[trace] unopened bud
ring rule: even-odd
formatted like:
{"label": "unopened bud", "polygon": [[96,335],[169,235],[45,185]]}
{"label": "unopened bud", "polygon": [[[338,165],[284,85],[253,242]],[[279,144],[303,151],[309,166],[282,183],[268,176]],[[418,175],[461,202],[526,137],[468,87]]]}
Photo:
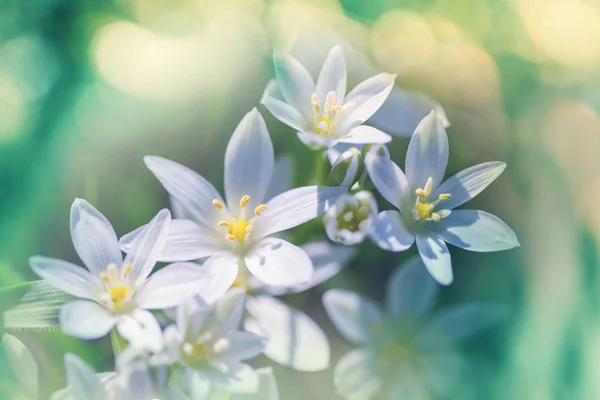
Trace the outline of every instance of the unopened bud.
{"label": "unopened bud", "polygon": [[352,147],[341,154],[335,161],[332,166],[331,171],[327,179],[327,183],[330,185],[337,186],[351,187],[360,177],[364,168],[363,158],[361,153],[357,148]]}

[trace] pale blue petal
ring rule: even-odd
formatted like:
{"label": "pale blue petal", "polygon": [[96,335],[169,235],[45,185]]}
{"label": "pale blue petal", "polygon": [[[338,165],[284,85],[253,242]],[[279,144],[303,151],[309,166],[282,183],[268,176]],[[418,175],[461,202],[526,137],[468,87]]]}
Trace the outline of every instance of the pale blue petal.
{"label": "pale blue petal", "polygon": [[76,251],[83,262],[92,273],[97,275],[107,267],[111,263],[120,266],[122,262],[122,256],[114,229],[107,219],[95,208],[85,200],[76,198],[71,207],[70,222],[71,237]]}
{"label": "pale blue petal", "polygon": [[408,196],[408,186],[406,177],[401,169],[391,160],[385,157],[379,156],[375,153],[369,152],[365,158],[365,165],[370,178],[377,189],[385,199],[398,209],[401,209],[403,199]]}
{"label": "pale blue petal", "polygon": [[449,150],[448,138],[444,126],[443,122],[437,115],[434,110],[420,122],[415,131],[410,141],[406,156],[405,170],[410,192],[413,193],[415,189],[424,187],[429,177],[431,177],[433,182],[433,191],[440,184],[444,176],[448,160]]}
{"label": "pale blue petal", "polygon": [[275,377],[271,367],[259,368],[255,371],[259,378],[259,388],[257,392],[244,394],[238,393],[231,394],[228,400],[279,400],[279,394]]}
{"label": "pale blue petal", "polygon": [[127,255],[124,262],[125,265],[131,265],[131,271],[130,276],[133,281],[146,278],[150,274],[161,254],[168,237],[171,219],[170,213],[167,209],[163,209],[153,218],[137,236],[133,242],[130,251]]}
{"label": "pale blue petal", "polygon": [[343,49],[339,46],[334,46],[330,51],[324,63],[317,80],[315,92],[321,104],[325,104],[325,99],[328,92],[334,91],[336,95],[336,104],[343,104],[346,88],[347,75],[346,64]]}
{"label": "pale blue petal", "polygon": [[351,148],[355,148],[362,152],[364,145],[348,143],[338,142],[327,150],[326,153],[330,164],[333,165],[335,162],[343,153]]}
{"label": "pale blue petal", "polygon": [[443,201],[440,206],[446,209],[453,209],[465,203],[480,193],[498,177],[506,168],[506,164],[502,162],[487,162],[466,169],[453,176],[440,185],[434,192],[432,198],[436,199],[442,193],[450,193],[451,199]]}
{"label": "pale blue petal", "polygon": [[117,321],[116,327],[119,334],[133,346],[155,353],[162,351],[163,347],[163,337],[160,325],[153,314],[147,310],[135,309],[127,315],[121,315]]}
{"label": "pale blue petal", "polygon": [[388,281],[386,294],[387,306],[391,313],[397,317],[402,318],[415,319],[427,313],[431,308],[437,296],[439,286],[426,269],[420,257],[415,256],[399,267],[396,270]]}
{"label": "pale blue petal", "polygon": [[229,342],[229,349],[215,355],[215,359],[225,362],[227,364],[237,363],[254,358],[261,354],[265,347],[267,341],[264,336],[263,336],[249,332],[238,331],[234,331],[226,334],[222,337]]}
{"label": "pale blue petal", "polygon": [[340,142],[346,143],[357,144],[382,144],[389,143],[392,139],[392,137],[384,132],[376,128],[369,126],[365,125],[361,125],[351,129],[344,137],[340,138]]}
{"label": "pale blue petal", "polygon": [[246,114],[235,130],[228,144],[225,155],[225,173],[224,177],[225,193],[229,209],[234,215],[238,215],[241,210],[239,202],[244,195],[249,195],[250,199],[246,207],[250,210],[263,203],[273,170],[274,158],[273,146],[264,120],[261,114],[255,108]]}
{"label": "pale blue petal", "polygon": [[98,277],[93,275],[86,269],[62,260],[38,256],[33,256],[29,258],[29,263],[33,271],[41,278],[51,285],[67,293],[80,298],[92,300],[98,299],[103,290],[102,285]]}
{"label": "pale blue petal", "polygon": [[251,239],[256,240],[269,235],[295,227],[316,218],[325,212],[328,207],[336,201],[338,197],[346,193],[348,189],[339,187],[309,186],[290,190],[279,195],[267,202],[267,207],[254,221],[254,229],[250,237]]}
{"label": "pale blue petal", "polygon": [[342,357],[337,364],[334,371],[334,382],[337,392],[345,398],[349,400],[369,400],[375,397],[382,387],[382,382],[377,373],[375,355],[364,349],[356,349],[351,351]]}
{"label": "pale blue petal", "polygon": [[13,336],[5,333],[2,340],[2,345],[6,355],[8,363],[23,392],[27,394],[30,399],[38,399],[38,366],[30,352],[20,340]]}
{"label": "pale blue petal", "polygon": [[293,188],[293,177],[294,173],[293,168],[293,160],[291,156],[287,155],[276,157],[273,172],[265,198],[267,201],[278,195]]}
{"label": "pale blue petal", "polygon": [[449,126],[449,122],[442,107],[427,96],[421,93],[405,90],[394,86],[387,99],[381,107],[369,120],[370,124],[392,135],[407,137],[412,135],[420,121],[430,113],[433,108],[438,116],[443,122],[445,127]]}
{"label": "pale blue petal", "polygon": [[65,334],[82,339],[90,340],[100,338],[108,334],[114,325],[116,320],[112,313],[104,307],[92,301],[82,300],[76,300],[66,304],[61,308],[59,316],[59,324],[61,329]]}
{"label": "pale blue petal", "polygon": [[506,250],[516,247],[520,245],[513,230],[501,220],[497,217],[484,211],[474,210],[453,210],[451,214],[439,222],[436,227],[436,231],[442,239],[451,244],[467,250],[479,252],[486,252]]}
{"label": "pale blue petal", "polygon": [[178,163],[156,156],[145,156],[144,160],[147,166],[158,179],[171,196],[190,214],[198,224],[209,229],[218,230],[218,221],[223,218],[212,203],[215,199],[223,202],[223,200],[212,184],[192,170]]}
{"label": "pale blue petal", "polygon": [[284,240],[276,238],[265,238],[254,245],[244,257],[246,266],[251,273],[259,280],[268,285],[278,285],[285,286],[301,284],[309,281],[313,272],[313,266],[312,262],[306,253],[300,248]]}
{"label": "pale blue petal", "polygon": [[256,371],[251,367],[245,364],[242,364],[240,369],[233,375],[228,377],[229,379],[217,383],[219,387],[231,393],[241,393],[248,394],[255,393],[259,390],[260,381]]}
{"label": "pale blue petal", "polygon": [[298,131],[305,131],[310,129],[303,115],[292,106],[282,101],[268,95],[265,90],[265,93],[262,98],[261,102],[273,116],[286,125]]}
{"label": "pale blue petal", "polygon": [[353,103],[353,105],[343,117],[339,127],[339,131],[347,131],[361,124],[370,118],[384,103],[393,87],[396,75],[385,73],[381,73],[366,80],[360,83],[350,92],[346,98],[345,103]]}
{"label": "pale blue petal", "polygon": [[312,108],[311,97],[315,90],[314,81],[306,69],[294,58],[286,54],[275,54],[274,59],[275,75],[276,75],[279,88],[286,102],[300,112],[306,121],[312,121],[314,117]]}
{"label": "pale blue petal", "polygon": [[449,285],[453,280],[453,274],[451,262],[451,257],[448,248],[442,239],[437,236],[416,235],[416,242],[420,256],[429,272],[436,281],[443,285]]}
{"label": "pale blue petal", "polygon": [[[182,219],[173,219],[170,224],[167,240],[159,257],[159,261],[166,262],[187,261],[207,257],[226,249],[230,246],[223,235],[219,236],[212,230],[208,230],[202,227],[193,221]],[[130,253],[134,241],[141,232],[145,229],[145,225],[121,237],[119,242],[124,253]]]}
{"label": "pale blue petal", "polygon": [[316,134],[311,131],[306,131],[304,132],[298,132],[297,135],[300,141],[304,144],[311,149],[316,151],[321,150],[325,150],[336,145],[338,143],[338,139],[333,137],[328,137],[321,135]]}
{"label": "pale blue petal", "polygon": [[328,315],[340,333],[349,341],[356,344],[363,344],[369,342],[375,325],[380,323],[382,319],[382,311],[378,305],[373,301],[354,292],[340,289],[329,289],[323,296],[323,304]]}
{"label": "pale blue petal", "polygon": [[259,335],[265,336],[268,340],[264,352],[266,356],[278,363],[300,371],[319,371],[328,367],[330,354],[329,343],[323,331],[311,318],[301,311],[289,307],[275,298],[264,296],[248,297],[246,306],[251,318],[246,320],[244,325],[246,329]]}
{"label": "pale blue petal", "polygon": [[80,400],[106,400],[107,394],[99,379],[91,367],[77,356],[69,353],[65,355],[65,366],[68,385],[72,398]]}
{"label": "pale blue petal", "polygon": [[399,252],[409,249],[415,241],[415,235],[407,229],[403,221],[401,215],[398,211],[389,210],[380,212],[376,217],[374,223],[374,230],[371,236],[372,240],[381,248],[388,251]]}
{"label": "pale blue petal", "polygon": [[461,305],[449,307],[442,310],[435,315],[426,326],[423,331],[423,337],[433,340],[438,338],[444,342],[448,342],[452,343],[468,339],[475,335],[480,333],[497,325],[508,316],[506,307],[499,304],[485,303],[470,303]]}
{"label": "pale blue petal", "polygon": [[199,295],[205,302],[211,304],[221,298],[234,282],[238,275],[239,263],[240,261],[239,256],[230,251],[222,251],[212,256],[200,267],[207,278],[203,282]]}

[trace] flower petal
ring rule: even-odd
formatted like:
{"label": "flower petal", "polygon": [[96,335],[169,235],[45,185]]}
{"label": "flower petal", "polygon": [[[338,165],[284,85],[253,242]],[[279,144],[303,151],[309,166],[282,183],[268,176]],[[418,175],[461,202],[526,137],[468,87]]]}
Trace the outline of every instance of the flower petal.
{"label": "flower petal", "polygon": [[390,210],[380,212],[376,217],[374,223],[374,230],[371,236],[372,240],[381,248],[388,251],[399,252],[404,251],[411,247],[414,242],[415,238],[414,234],[408,230],[403,221],[401,215],[398,211]]}
{"label": "flower petal", "polygon": [[[223,250],[227,247],[223,237],[216,236],[212,230],[208,231],[196,223],[190,220],[180,219],[173,219],[170,224],[167,240],[159,257],[159,261],[165,262],[188,261],[210,256],[218,252]],[[130,252],[134,241],[146,226],[143,226],[123,236],[119,241],[122,249],[126,253]]]}
{"label": "flower petal", "polygon": [[256,240],[269,235],[295,227],[311,220],[321,215],[332,204],[336,201],[339,196],[346,193],[347,189],[342,187],[309,186],[293,189],[283,193],[273,198],[266,204],[267,208],[255,219],[254,228],[251,237]]}
{"label": "flower petal", "polygon": [[255,370],[255,371],[259,378],[259,390],[255,393],[232,393],[228,400],[279,400],[279,394],[276,381],[271,367],[266,367]]}
{"label": "flower petal", "polygon": [[147,166],[173,198],[192,215],[195,221],[200,225],[209,229],[217,230],[219,217],[218,211],[212,203],[214,199],[224,202],[220,195],[212,185],[204,178],[192,170],[182,165],[164,158],[155,156],[145,156],[144,160]]}
{"label": "flower petal", "polygon": [[163,335],[159,324],[153,314],[148,311],[139,309],[135,309],[130,315],[122,315],[117,321],[116,327],[120,335],[132,345],[145,350],[155,353],[159,352],[163,350]]}
{"label": "flower petal", "polygon": [[364,125],[360,125],[350,130],[348,134],[340,139],[340,142],[346,143],[359,144],[383,144],[388,143],[392,140],[391,136],[376,128],[370,126]]}
{"label": "flower petal", "polygon": [[403,172],[394,162],[387,158],[380,156],[370,151],[365,158],[365,165],[370,178],[377,189],[386,200],[392,204],[398,209],[402,208],[403,199],[407,198],[408,194],[408,185],[406,177]]}
{"label": "flower petal", "polygon": [[294,173],[293,168],[293,159],[288,155],[284,155],[276,158],[272,176],[265,197],[266,200],[270,200],[277,195],[289,190],[293,188],[293,177]]}
{"label": "flower petal", "polygon": [[450,254],[446,245],[442,239],[436,236],[432,236],[416,235],[416,241],[419,253],[428,271],[437,282],[443,285],[449,285],[453,280],[453,274]]}
{"label": "flower petal", "polygon": [[274,59],[275,75],[276,75],[279,88],[286,102],[300,112],[306,121],[313,121],[313,115],[311,97],[315,90],[314,81],[306,69],[294,58],[287,54],[275,54]]}
{"label": "flower petal", "polygon": [[414,319],[424,314],[430,310],[437,296],[439,286],[427,271],[420,257],[415,256],[408,261],[403,265],[397,268],[388,281],[386,293],[386,300],[387,306],[393,315],[399,318]]}
{"label": "flower petal", "polygon": [[30,352],[22,342],[14,336],[5,333],[2,340],[2,345],[4,349],[9,366],[23,391],[30,399],[38,399],[38,366]]}
{"label": "flower petal", "polygon": [[378,305],[373,301],[354,292],[340,289],[329,289],[323,296],[323,303],[327,314],[343,337],[349,341],[356,344],[363,344],[369,341],[373,332],[374,325],[380,322],[382,318],[382,311]]}
{"label": "flower petal", "polygon": [[425,327],[423,333],[423,337],[440,337],[447,342],[453,343],[467,339],[500,323],[507,315],[507,308],[499,304],[483,303],[470,303],[443,309],[435,315]]}
{"label": "flower petal", "polygon": [[92,300],[97,299],[103,290],[101,283],[97,277],[93,275],[86,269],[62,260],[38,256],[33,256],[29,258],[29,263],[33,271],[41,278],[53,286],[67,293],[80,298]]}
{"label": "flower petal", "polygon": [[232,214],[238,215],[241,210],[239,203],[243,195],[249,195],[250,199],[246,207],[252,210],[264,201],[265,194],[273,172],[274,154],[273,146],[264,120],[260,113],[255,108],[246,114],[235,130],[229,142],[225,155],[225,193],[228,205]]}
{"label": "flower petal", "polygon": [[435,191],[432,198],[436,198],[442,193],[449,193],[452,197],[442,203],[443,207],[447,209],[453,209],[465,203],[480,193],[498,177],[506,168],[506,164],[502,162],[487,162],[466,169],[453,176],[440,185]]}
{"label": "flower petal", "polygon": [[118,243],[118,239],[112,226],[106,218],[95,208],[85,200],[76,198],[71,207],[70,222],[71,235],[74,247],[82,261],[91,272],[96,275],[105,269],[109,264],[113,263],[119,267],[122,263],[122,255]]}
{"label": "flower petal", "polygon": [[276,79],[273,79],[268,83],[262,98],[261,102],[276,119],[298,131],[304,131],[309,129],[309,126],[301,113],[292,106],[283,101]]}
{"label": "flower petal", "polygon": [[111,330],[115,323],[115,318],[110,311],[96,302],[84,300],[76,300],[66,304],[61,308],[59,316],[59,324],[61,329],[65,334],[82,339],[88,340],[101,338],[107,334]]}
{"label": "flower petal", "polygon": [[453,210],[449,216],[441,220],[438,225],[436,231],[442,239],[451,244],[464,249],[477,252],[486,252],[506,250],[516,247],[520,245],[514,231],[499,218],[486,212],[477,210],[462,210]]}
{"label": "flower petal", "polygon": [[230,378],[225,381],[218,382],[218,386],[228,392],[233,393],[253,394],[258,391],[260,383],[259,378],[255,370],[251,367],[245,364],[242,364],[240,369],[234,375],[227,377]]}
{"label": "flower petal", "polygon": [[222,296],[235,280],[237,273],[237,263],[232,262],[231,257],[225,258],[216,255],[203,265],[196,264],[191,262],[170,264],[151,275],[143,289],[136,295],[136,301],[139,306],[146,309],[163,309],[176,306],[182,302],[185,298],[199,295],[208,303]]}
{"label": "flower petal", "polygon": [[261,354],[265,347],[266,341],[264,337],[251,332],[233,331],[223,336],[225,340],[229,343],[229,348],[221,353],[214,355],[216,359],[223,361],[228,364],[235,363],[254,358]]}
{"label": "flower petal", "polygon": [[337,138],[322,136],[324,135],[319,135],[311,131],[302,131],[297,133],[299,140],[312,150],[325,150],[336,145],[338,142]]}
{"label": "flower petal", "polygon": [[352,400],[369,400],[373,398],[381,388],[382,383],[377,373],[376,364],[376,359],[374,354],[364,349],[355,349],[344,355],[337,364],[334,371],[334,382],[337,392],[345,398]]}
{"label": "flower petal", "polygon": [[411,194],[418,188],[424,188],[428,178],[432,177],[433,185],[433,190],[435,190],[441,182],[444,176],[448,160],[449,150],[448,138],[442,121],[432,109],[431,113],[422,120],[417,127],[410,141],[406,156],[405,170],[410,192]]}
{"label": "flower petal", "polygon": [[248,297],[246,308],[252,317],[245,320],[245,329],[268,338],[267,345],[263,351],[266,356],[278,363],[300,371],[319,371],[325,369],[329,365],[330,353],[329,343],[323,331],[311,318],[301,311],[289,307],[275,298],[264,296]]}
{"label": "flower petal", "polygon": [[290,285],[301,284],[309,281],[313,272],[313,266],[312,262],[306,253],[300,248],[284,240],[276,238],[266,238],[255,244],[244,258],[248,270],[258,279],[262,282],[269,285],[280,285],[285,286]]}
{"label": "flower petal", "polygon": [[105,400],[107,395],[105,389],[96,375],[93,369],[86,363],[78,357],[72,354],[67,353],[65,356],[65,366],[69,391],[69,392],[73,399],[90,400]]}
{"label": "flower petal", "polygon": [[361,124],[371,117],[384,103],[393,87],[396,74],[381,73],[366,80],[360,83],[350,92],[346,98],[345,103],[353,103],[353,107],[344,115],[339,128],[342,131],[346,131]]}
{"label": "flower petal", "polygon": [[429,114],[433,108],[436,110],[436,114],[443,120],[445,128],[449,126],[449,122],[442,107],[424,94],[394,87],[385,102],[373,116],[368,120],[370,124],[392,135],[406,137],[410,137],[421,120]]}
{"label": "flower petal", "polygon": [[347,72],[345,59],[343,49],[339,45],[333,47],[325,60],[317,81],[315,91],[320,103],[324,105],[327,92],[334,91],[336,95],[336,104],[343,104],[344,98],[346,92]]}
{"label": "flower petal", "polygon": [[163,209],[151,220],[137,236],[132,244],[130,252],[127,255],[124,262],[125,265],[131,265],[131,270],[130,277],[134,282],[138,279],[144,279],[150,274],[161,254],[168,237],[171,219],[170,213],[167,209]]}

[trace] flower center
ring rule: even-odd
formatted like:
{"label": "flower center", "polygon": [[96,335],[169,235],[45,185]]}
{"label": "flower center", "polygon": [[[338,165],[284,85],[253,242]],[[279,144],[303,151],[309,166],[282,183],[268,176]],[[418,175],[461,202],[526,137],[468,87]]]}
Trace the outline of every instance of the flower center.
{"label": "flower center", "polygon": [[362,226],[364,221],[370,216],[371,210],[366,206],[362,205],[357,208],[352,207],[351,205],[347,205],[337,219],[337,230],[347,230],[351,232],[356,232],[362,230]]}
{"label": "flower center", "polygon": [[345,112],[353,106],[352,101],[343,105],[336,105],[336,95],[335,91],[329,91],[326,96],[324,107],[321,107],[317,94],[312,94],[311,101],[315,121],[314,132],[318,135],[324,136],[326,137],[333,136],[344,112]]}
{"label": "flower center", "polygon": [[[225,236],[227,240],[244,245],[245,241],[249,236],[253,228],[250,219],[246,217],[246,207],[250,199],[250,195],[243,195],[240,201],[241,212],[239,217],[234,217],[227,220],[223,220],[219,221],[218,226],[226,228],[228,233]],[[254,211],[255,216],[260,216],[260,213],[266,209],[266,204],[259,204]],[[224,208],[223,203],[216,199],[212,202],[219,212]]]}
{"label": "flower center", "polygon": [[417,196],[412,212],[412,216],[416,222],[423,221],[431,221],[438,222],[443,218],[445,218],[450,215],[451,211],[447,209],[442,209],[434,212],[436,206],[442,201],[451,199],[451,195],[448,193],[443,193],[439,195],[437,200],[433,201],[424,201],[431,194],[433,181],[431,177],[429,177],[424,187],[416,189],[415,193]]}
{"label": "flower center", "polygon": [[130,264],[125,265],[121,273],[115,264],[110,264],[104,272],[100,273],[100,277],[106,286],[107,290],[106,300],[110,305],[114,311],[118,311],[124,303],[131,298],[131,290],[128,283],[128,277],[131,271],[132,267]]}

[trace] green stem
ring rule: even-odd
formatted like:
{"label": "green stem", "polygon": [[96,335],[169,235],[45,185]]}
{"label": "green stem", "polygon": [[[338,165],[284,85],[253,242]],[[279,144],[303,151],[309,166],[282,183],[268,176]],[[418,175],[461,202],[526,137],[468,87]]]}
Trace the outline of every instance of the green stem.
{"label": "green stem", "polygon": [[324,185],[326,177],[325,176],[325,165],[324,161],[325,159],[325,155],[322,151],[318,150],[316,151],[315,152],[316,156],[315,163],[315,174],[316,184],[319,185]]}
{"label": "green stem", "polygon": [[2,287],[0,287],[0,295],[10,291],[15,290],[26,288],[37,281],[26,281],[28,282],[24,282],[13,285]]}
{"label": "green stem", "polygon": [[111,344],[113,352],[115,358],[125,349],[127,345],[125,341],[122,337],[117,331],[116,328],[113,328],[110,335],[111,339]]}

